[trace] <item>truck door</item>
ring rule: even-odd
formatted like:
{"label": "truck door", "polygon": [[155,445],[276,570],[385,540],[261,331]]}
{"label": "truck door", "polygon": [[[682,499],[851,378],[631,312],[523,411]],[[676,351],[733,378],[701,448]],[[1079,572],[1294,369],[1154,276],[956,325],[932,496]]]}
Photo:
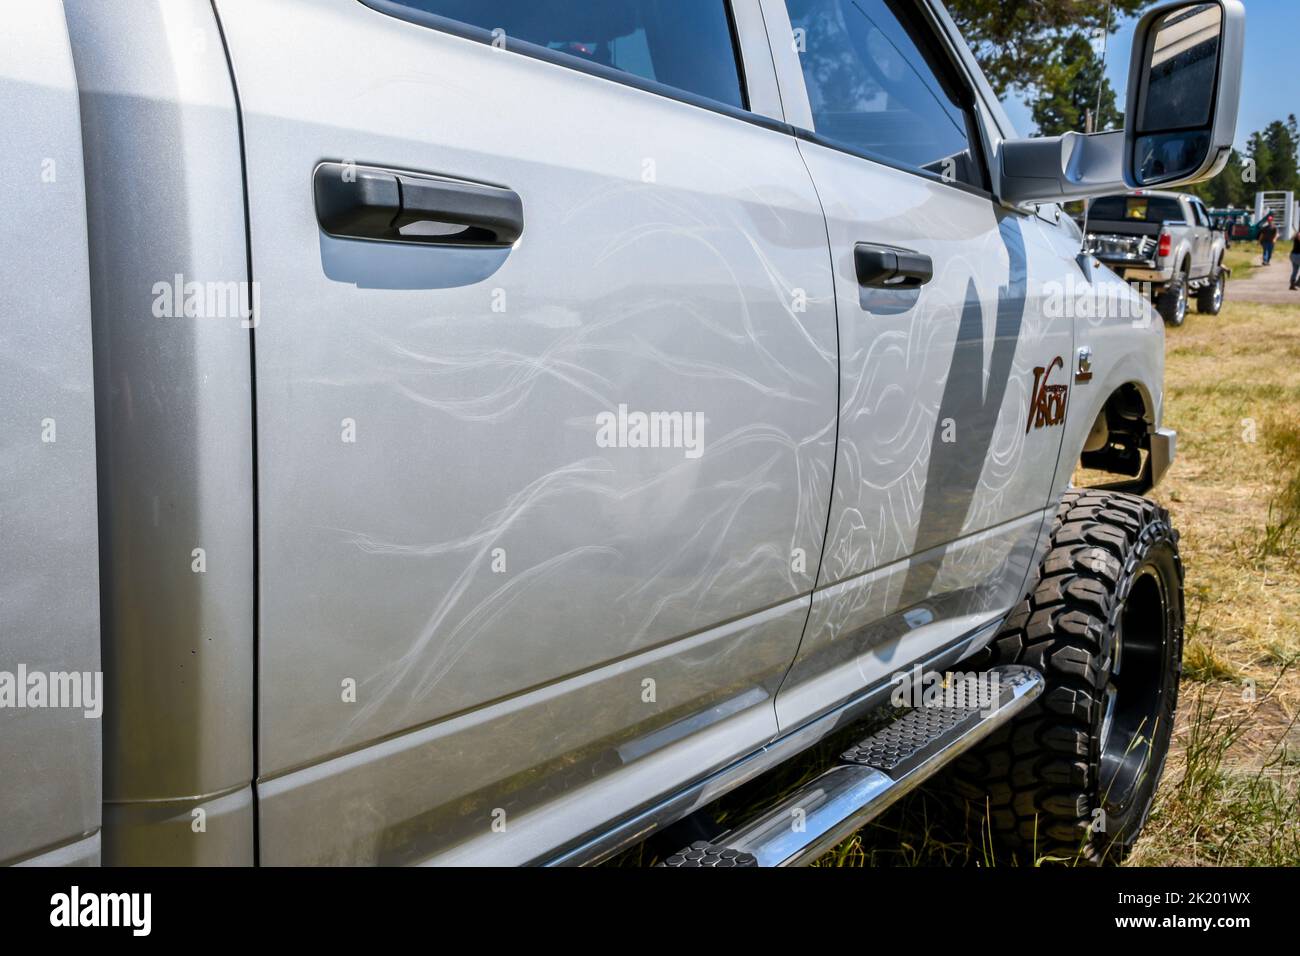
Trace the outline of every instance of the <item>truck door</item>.
{"label": "truck door", "polygon": [[0,333],[0,454],[5,492],[0,505],[0,862],[52,865],[100,861],[103,681],[101,674],[95,422],[87,229],[78,88],[61,0],[32,0],[7,7],[0,37],[0,135],[6,153],[5,213],[0,218],[0,280],[4,288]]}
{"label": "truck door", "polygon": [[[1040,230],[1048,227],[1036,216],[1002,209],[988,192],[979,108],[970,80],[925,4],[878,0],[771,0],[764,5],[786,106],[826,212],[836,286],[841,354],[839,447],[825,559],[800,655],[777,701],[780,724],[788,727],[995,620],[1019,599],[1052,485],[1073,365],[1070,279]],[[1054,280],[1060,308],[1051,316],[1044,308],[1043,276]]]}
{"label": "truck door", "polygon": [[836,411],[836,332],[824,221],[794,139],[775,122],[780,105],[758,6],[742,0],[617,0],[596,4],[500,0],[217,0],[244,116],[253,277],[261,300],[255,337],[260,555],[259,809],[262,861],[409,861],[434,857],[517,863],[761,744],[776,734],[773,695],[795,654],[808,608],[829,505]]}
{"label": "truck door", "polygon": [[1195,261],[1192,274],[1198,279],[1208,275],[1213,264],[1212,259],[1214,251],[1214,235],[1210,218],[1204,206],[1197,200],[1190,201],[1195,217]]}

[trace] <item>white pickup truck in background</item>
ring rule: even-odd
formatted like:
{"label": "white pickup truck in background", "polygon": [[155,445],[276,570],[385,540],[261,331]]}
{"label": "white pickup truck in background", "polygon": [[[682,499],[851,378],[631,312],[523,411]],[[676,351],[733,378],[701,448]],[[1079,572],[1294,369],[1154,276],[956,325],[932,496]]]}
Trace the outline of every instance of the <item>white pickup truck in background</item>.
{"label": "white pickup truck in background", "polygon": [[1185,321],[1190,296],[1195,294],[1199,313],[1217,315],[1221,310],[1230,271],[1222,265],[1227,241],[1225,234],[1216,227],[1200,199],[1190,194],[1139,190],[1127,194],[1098,197],[1090,202],[1086,221],[1088,250],[1123,278],[1149,288],[1158,310],[1165,322],[1176,327]]}

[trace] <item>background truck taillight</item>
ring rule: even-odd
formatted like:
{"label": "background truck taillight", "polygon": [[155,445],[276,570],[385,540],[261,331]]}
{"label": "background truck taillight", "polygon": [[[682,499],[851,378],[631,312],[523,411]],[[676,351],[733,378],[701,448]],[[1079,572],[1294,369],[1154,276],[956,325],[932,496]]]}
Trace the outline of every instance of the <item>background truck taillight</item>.
{"label": "background truck taillight", "polygon": [[1167,231],[1162,231],[1159,237],[1158,252],[1158,256],[1163,258],[1171,254],[1172,248],[1172,235]]}

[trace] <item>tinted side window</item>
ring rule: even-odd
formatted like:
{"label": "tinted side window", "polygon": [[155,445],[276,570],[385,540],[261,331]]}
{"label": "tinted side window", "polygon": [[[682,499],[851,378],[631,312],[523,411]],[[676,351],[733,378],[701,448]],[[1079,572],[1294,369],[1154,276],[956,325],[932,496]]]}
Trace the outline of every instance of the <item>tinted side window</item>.
{"label": "tinted side window", "polygon": [[786,0],[813,114],[815,131],[828,139],[906,167],[921,169],[984,188],[984,177],[972,144],[973,116],[966,104],[970,101],[954,80],[925,24],[918,21],[914,5],[900,0]]}
{"label": "tinted side window", "polygon": [[510,40],[522,40],[574,58],[697,94],[739,108],[746,108],[727,0],[600,0],[586,3],[573,0],[387,0],[387,6],[402,6],[473,26]]}

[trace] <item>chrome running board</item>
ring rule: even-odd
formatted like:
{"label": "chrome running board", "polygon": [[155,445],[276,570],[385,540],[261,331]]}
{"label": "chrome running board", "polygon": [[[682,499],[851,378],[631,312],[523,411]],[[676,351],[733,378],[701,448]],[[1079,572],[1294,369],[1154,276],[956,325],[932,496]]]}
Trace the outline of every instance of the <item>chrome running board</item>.
{"label": "chrome running board", "polygon": [[789,866],[811,863],[946,765],[1023,711],[1044,689],[1043,677],[1035,668],[1009,664],[972,676],[985,697],[964,697],[956,703],[919,705],[849,749],[840,758],[841,764],[830,769],[757,818],[706,844],[695,844],[665,860],[664,866],[677,867],[720,865],[759,866]]}

